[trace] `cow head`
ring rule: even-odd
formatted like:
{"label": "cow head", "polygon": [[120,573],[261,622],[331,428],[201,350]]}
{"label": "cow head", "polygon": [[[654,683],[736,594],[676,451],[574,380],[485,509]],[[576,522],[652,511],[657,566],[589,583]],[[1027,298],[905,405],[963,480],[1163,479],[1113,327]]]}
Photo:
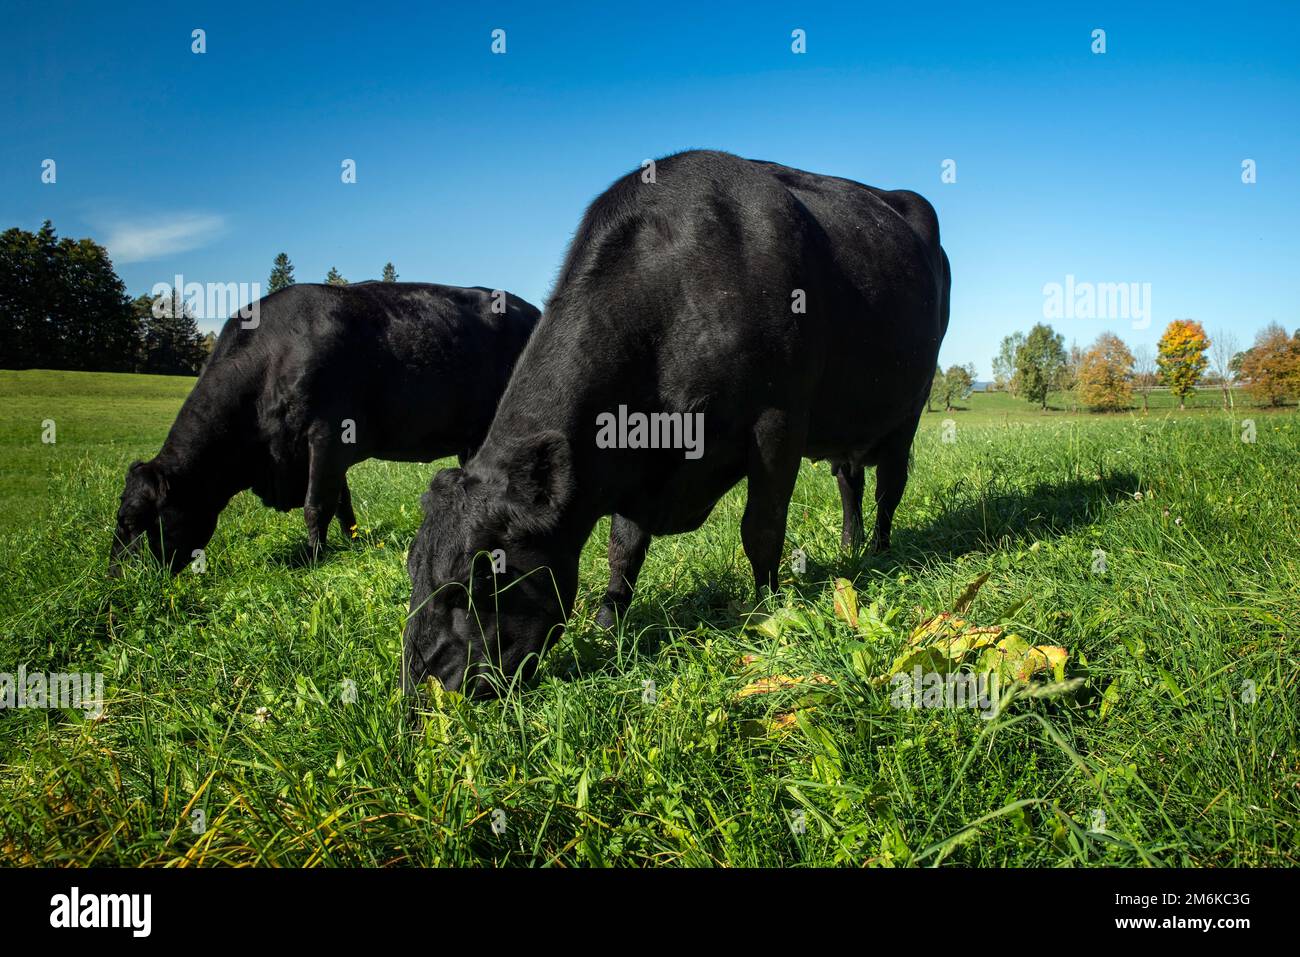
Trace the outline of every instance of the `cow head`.
{"label": "cow head", "polygon": [[120,574],[119,562],[126,555],[137,552],[145,542],[154,556],[175,574],[191,562],[194,550],[202,548],[208,543],[215,529],[218,511],[191,499],[183,489],[173,488],[166,473],[155,461],[148,462],[136,461],[129,467],[117,517],[117,522],[110,554],[110,575]]}
{"label": "cow head", "polygon": [[404,639],[402,686],[408,693],[429,676],[438,679],[445,688],[474,696],[489,696],[503,690],[514,676],[527,677],[534,671],[542,653],[560,634],[576,594],[578,549],[557,532],[557,524],[573,492],[567,440],[557,432],[546,432],[524,439],[488,463],[481,454],[466,467],[439,471],[422,500],[425,517],[407,560],[413,591]]}

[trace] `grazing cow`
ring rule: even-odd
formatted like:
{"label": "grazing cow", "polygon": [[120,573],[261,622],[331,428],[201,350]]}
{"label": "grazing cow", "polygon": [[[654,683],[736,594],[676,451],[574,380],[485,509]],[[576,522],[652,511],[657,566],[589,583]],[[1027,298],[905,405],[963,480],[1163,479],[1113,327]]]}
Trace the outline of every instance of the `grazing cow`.
{"label": "grazing cow", "polygon": [[506,292],[421,283],[367,282],[344,286],[297,283],[257,302],[256,321],[231,317],[156,458],[130,465],[118,515],[110,569],[116,574],[119,556],[146,540],[151,551],[177,573],[211,538],[220,512],[237,492],[251,488],[265,504],[282,511],[303,506],[312,553],[323,547],[335,513],[346,536],[356,522],[345,472],[351,465],[369,458],[425,462],[456,453],[465,460],[483,439],[511,370],[541,314],[534,306]]}
{"label": "grazing cow", "polygon": [[627,605],[651,537],[699,528],[719,498],[743,477],[749,481],[741,535],[759,593],[776,587],[788,505],[802,457],[831,460],[842,493],[845,545],[860,539],[863,467],[876,466],[875,549],[888,548],[892,518],[905,487],[910,447],[929,389],[948,319],[950,276],[934,209],[922,197],[717,152],[690,151],[658,161],[652,183],[635,170],[612,185],[585,212],[539,326],[519,360],[484,443],[466,466],[438,472],[423,500],[425,518],[408,558],[413,590],[403,652],[403,687],[409,690],[429,675],[472,696],[497,692],[496,675],[529,674],[572,610],[580,550],[600,516],[613,514],[609,587],[598,619],[605,624]]}

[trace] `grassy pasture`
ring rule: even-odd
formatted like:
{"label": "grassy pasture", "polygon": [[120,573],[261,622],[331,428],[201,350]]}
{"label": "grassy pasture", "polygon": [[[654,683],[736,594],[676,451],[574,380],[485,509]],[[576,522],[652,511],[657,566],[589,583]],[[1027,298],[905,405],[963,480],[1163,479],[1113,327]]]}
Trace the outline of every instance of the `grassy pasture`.
{"label": "grassy pasture", "polygon": [[[603,522],[586,547],[574,623],[531,688],[508,700],[474,705],[447,694],[411,721],[394,682],[409,589],[403,553],[416,531],[429,466],[368,462],[350,473],[361,531],[314,566],[302,562],[302,513],[278,515],[244,493],[224,513],[204,573],[168,578],[142,563],[112,582],[102,574],[124,467],[156,451],[192,379],[0,371],[0,671],[103,672],[107,702],[99,720],[71,711],[27,709],[0,713],[0,862],[135,864],[438,865],[1289,865],[1300,862],[1300,731],[1297,724],[1300,617],[1300,422],[1294,410],[1220,412],[1217,394],[1203,393],[1181,414],[1167,395],[1153,395],[1151,414],[1076,415],[1060,400],[1047,414],[1003,395],[977,395],[923,419],[891,555],[853,558],[839,553],[839,500],[825,464],[805,464],[791,505],[787,544],[808,556],[760,628],[744,620],[751,579],[738,534],[744,485],[727,495],[701,530],[654,543],[628,620],[612,635],[591,624],[606,577]],[[1068,650],[1068,693],[1013,700],[989,721],[970,708],[899,709],[879,683],[915,625],[955,605],[967,584],[989,573],[963,618]],[[834,579],[850,580],[859,607],[855,626],[834,608]],[[57,443],[41,443],[43,420],[56,421]],[[1242,418],[1254,419],[1256,442],[1242,442]]]}

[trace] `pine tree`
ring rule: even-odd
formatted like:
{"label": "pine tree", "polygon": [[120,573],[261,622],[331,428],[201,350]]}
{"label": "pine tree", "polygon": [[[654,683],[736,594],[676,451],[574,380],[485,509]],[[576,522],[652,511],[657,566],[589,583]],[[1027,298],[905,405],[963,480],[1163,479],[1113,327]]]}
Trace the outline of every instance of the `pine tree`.
{"label": "pine tree", "polygon": [[343,286],[348,285],[348,281],[341,275],[335,267],[331,266],[325,280],[326,284]]}
{"label": "pine tree", "polygon": [[178,291],[173,290],[170,296],[154,298],[148,295],[139,296],[133,304],[142,327],[140,372],[170,375],[193,375],[199,372],[207,357],[203,336],[199,331],[193,313]]}
{"label": "pine tree", "polygon": [[382,276],[382,282],[396,282],[398,275],[393,264],[389,262],[383,267]]}
{"label": "pine tree", "polygon": [[9,368],[42,368],[108,371],[130,371],[134,365],[137,340],[137,324],[126,291],[104,248],[89,239],[59,239],[48,219],[35,234],[14,227],[0,235],[0,363]]}
{"label": "pine tree", "polygon": [[273,293],[296,283],[293,273],[293,266],[286,253],[281,252],[275,258],[269,279],[267,294]]}

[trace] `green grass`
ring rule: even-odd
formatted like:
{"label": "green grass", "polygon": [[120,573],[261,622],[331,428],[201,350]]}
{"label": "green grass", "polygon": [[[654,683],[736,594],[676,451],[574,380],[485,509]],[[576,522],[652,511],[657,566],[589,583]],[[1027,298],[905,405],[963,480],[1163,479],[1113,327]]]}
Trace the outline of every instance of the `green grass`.
{"label": "green grass", "polygon": [[[744,486],[726,495],[702,530],[654,543],[625,628],[603,635],[591,623],[606,577],[603,522],[586,547],[575,620],[533,687],[506,701],[471,704],[449,694],[412,721],[395,687],[408,584],[404,560],[430,467],[369,462],[351,473],[362,535],[301,568],[302,514],[277,515],[244,493],[226,511],[209,550],[209,572],[169,579],[142,564],[112,582],[102,574],[124,466],[156,451],[190,380],[44,373],[1,373],[5,513],[0,536],[0,670],[103,671],[107,712],[97,721],[69,711],[21,710],[0,715],[0,859],[18,863],[132,864],[893,865],[1293,865],[1300,859],[1300,747],[1295,639],[1300,633],[1300,420],[1293,411],[1220,413],[1211,394],[1180,415],[1163,402],[1150,416],[1042,413],[1006,396],[974,396],[957,412],[925,415],[890,556],[851,558],[839,554],[839,501],[826,465],[805,464],[790,512],[788,547],[806,551],[809,569],[778,598],[780,627],[744,628],[751,576],[737,534]],[[1018,697],[991,721],[970,710],[900,710],[871,679],[884,673],[914,625],[944,609],[982,572],[991,575],[964,617],[1070,650],[1066,673],[1083,686],[1051,698]],[[851,579],[864,610],[856,631],[833,612],[833,579]],[[830,683],[737,697],[755,679],[774,674],[829,677]],[[43,418],[57,420],[57,445],[39,443]],[[1240,441],[1242,417],[1256,420],[1257,442]],[[943,419],[957,423],[955,443],[942,442]],[[1106,574],[1092,573],[1095,549],[1106,552]],[[342,701],[344,681],[356,683],[356,702]],[[789,827],[794,811],[804,812],[804,834]],[[191,827],[194,808],[206,815],[202,834]],[[505,834],[492,830],[495,809],[504,812]],[[783,730],[769,719],[795,714]]]}
{"label": "green grass", "polygon": [[[44,371],[20,372],[0,370],[0,452],[0,533],[29,530],[43,518],[51,502],[50,489],[54,478],[100,462],[120,460],[123,472],[133,457],[152,456],[160,445],[177,411],[196,380],[190,377]],[[42,442],[46,421],[53,421],[53,443]]]}

